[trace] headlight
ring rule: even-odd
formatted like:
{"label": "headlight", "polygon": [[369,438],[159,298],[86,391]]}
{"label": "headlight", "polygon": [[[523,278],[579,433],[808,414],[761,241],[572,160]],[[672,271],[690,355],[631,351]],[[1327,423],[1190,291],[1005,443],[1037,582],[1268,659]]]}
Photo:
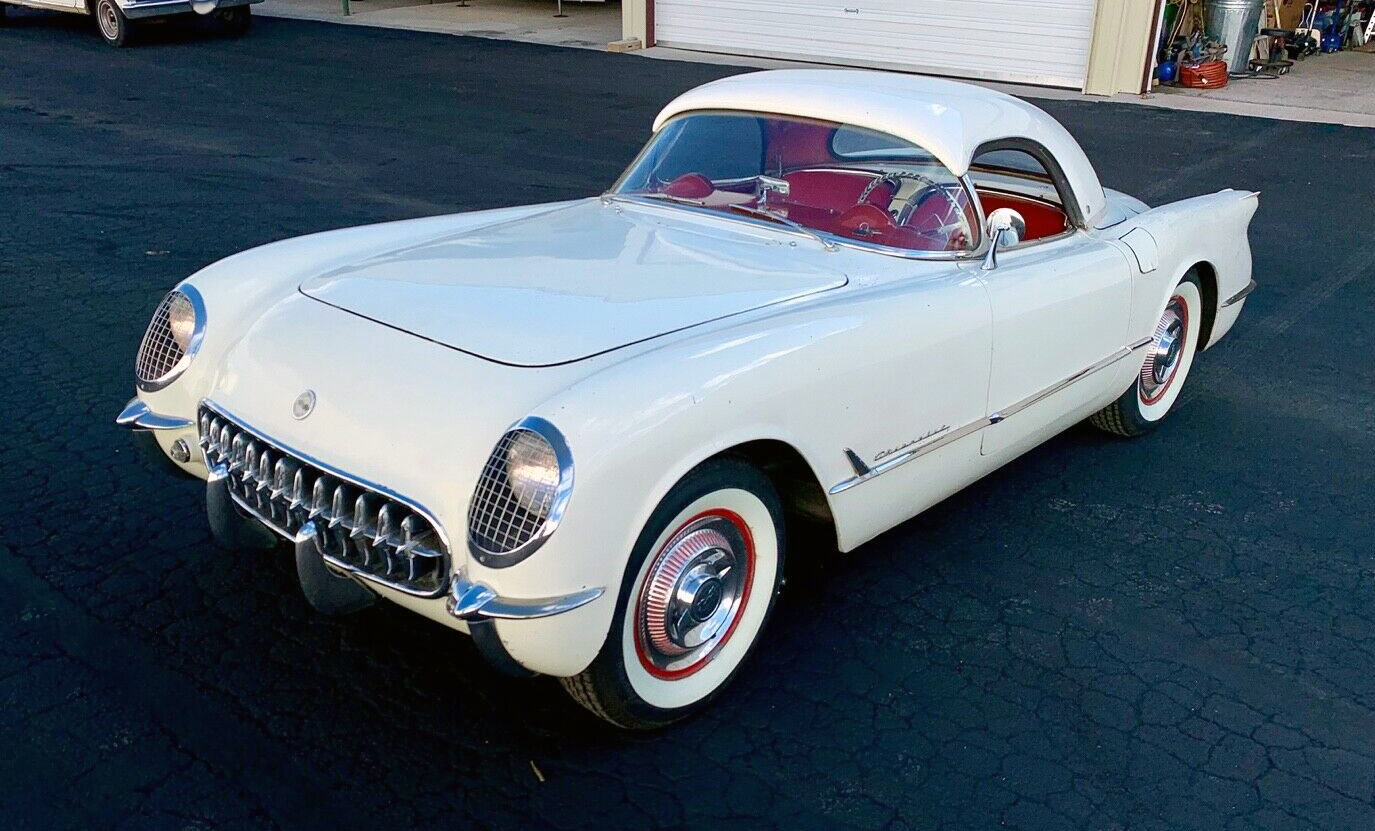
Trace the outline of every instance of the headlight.
{"label": "headlight", "polygon": [[508,430],[491,453],[480,476],[468,514],[469,550],[479,562],[490,567],[505,567],[519,562],[536,550],[557,526],[571,493],[573,474],[571,455],[562,436],[552,424],[540,418],[527,417]]}
{"label": "headlight", "polygon": [[170,383],[184,371],[197,351],[204,333],[205,311],[201,296],[192,286],[184,285],[168,293],[156,310],[140,345],[135,366],[137,383],[141,389],[149,391],[160,389]]}
{"label": "headlight", "polygon": [[559,470],[554,451],[549,442],[535,433],[522,430],[511,433],[505,454],[507,479],[515,500],[524,510],[533,515],[546,516],[558,486]]}

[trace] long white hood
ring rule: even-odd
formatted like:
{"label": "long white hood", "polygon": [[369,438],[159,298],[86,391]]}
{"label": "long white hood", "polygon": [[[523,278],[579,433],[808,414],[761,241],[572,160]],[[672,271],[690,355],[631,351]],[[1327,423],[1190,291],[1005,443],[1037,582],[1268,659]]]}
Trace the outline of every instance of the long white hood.
{"label": "long white hood", "polygon": [[484,228],[443,235],[327,271],[304,281],[300,289],[312,298],[436,342],[494,361],[523,366],[544,366],[574,361],[698,324],[845,285],[844,274],[817,261],[829,256],[816,243],[795,235],[726,217],[700,216],[673,206],[647,206],[590,199]]}

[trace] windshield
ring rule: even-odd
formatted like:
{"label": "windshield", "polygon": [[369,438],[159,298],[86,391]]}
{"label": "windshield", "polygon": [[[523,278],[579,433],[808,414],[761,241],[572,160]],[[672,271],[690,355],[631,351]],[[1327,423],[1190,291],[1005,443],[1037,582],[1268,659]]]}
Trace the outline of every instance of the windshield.
{"label": "windshield", "polygon": [[897,137],[855,126],[784,116],[732,112],[690,114],[673,119],[659,131],[613,189],[614,193],[660,199],[786,225],[795,229],[904,250],[946,252],[971,250],[979,244],[974,209],[962,182],[925,150]]}

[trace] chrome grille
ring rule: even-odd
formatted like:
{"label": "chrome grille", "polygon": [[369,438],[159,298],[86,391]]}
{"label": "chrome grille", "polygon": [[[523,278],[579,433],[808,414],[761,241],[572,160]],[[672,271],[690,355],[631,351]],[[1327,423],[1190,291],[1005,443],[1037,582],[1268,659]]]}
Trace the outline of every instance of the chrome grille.
{"label": "chrome grille", "polygon": [[[486,552],[502,554],[516,550],[530,541],[545,525],[553,499],[556,480],[548,483],[549,487],[538,493],[527,487],[517,492],[508,475],[510,451],[522,435],[534,437],[538,442],[524,442],[516,448],[517,454],[527,461],[557,468],[553,451],[542,437],[532,431],[516,429],[505,434],[493,451],[482,471],[468,517],[470,540]],[[548,452],[548,458],[535,458],[542,447]]]}
{"label": "chrome grille", "polygon": [[393,495],[369,488],[290,452],[245,428],[221,413],[203,406],[199,414],[200,443],[209,468],[223,466],[234,502],[285,538],[294,539],[308,521],[315,524],[314,544],[326,560],[365,577],[412,594],[427,596],[439,595],[448,587],[449,555],[440,532],[423,513]]}
{"label": "chrome grille", "polygon": [[137,379],[144,382],[155,382],[169,374],[185,356],[185,352],[172,336],[170,317],[174,307],[181,313],[191,313],[191,304],[188,298],[178,291],[173,291],[166,296],[155,312],[146,331],[137,354],[135,370]]}

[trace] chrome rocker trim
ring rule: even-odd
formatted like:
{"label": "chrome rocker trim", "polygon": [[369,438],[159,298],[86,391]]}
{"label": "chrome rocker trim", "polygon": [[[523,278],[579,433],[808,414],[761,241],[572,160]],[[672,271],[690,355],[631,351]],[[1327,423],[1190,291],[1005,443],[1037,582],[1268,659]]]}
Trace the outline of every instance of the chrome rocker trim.
{"label": "chrome rocker trim", "polygon": [[829,495],[835,495],[892,470],[912,460],[1002,421],[1018,413],[1080,380],[1123,359],[1152,341],[1152,337],[1146,337],[1120,349],[1103,359],[1046,388],[1011,405],[952,431],[943,433],[930,439],[861,472],[854,462],[860,459],[852,449],[845,447],[845,454],[857,471],[857,475],[836,484],[829,489]]}
{"label": "chrome rocker trim", "polygon": [[1223,302],[1220,307],[1224,308],[1233,305],[1243,300],[1257,288],[1257,282],[1252,278],[1247,286],[1234,295]]}
{"label": "chrome rocker trim", "polygon": [[129,401],[115,419],[116,424],[132,430],[171,430],[188,428],[194,426],[192,421],[185,419],[162,415],[152,412],[145,403],[136,396]]}

